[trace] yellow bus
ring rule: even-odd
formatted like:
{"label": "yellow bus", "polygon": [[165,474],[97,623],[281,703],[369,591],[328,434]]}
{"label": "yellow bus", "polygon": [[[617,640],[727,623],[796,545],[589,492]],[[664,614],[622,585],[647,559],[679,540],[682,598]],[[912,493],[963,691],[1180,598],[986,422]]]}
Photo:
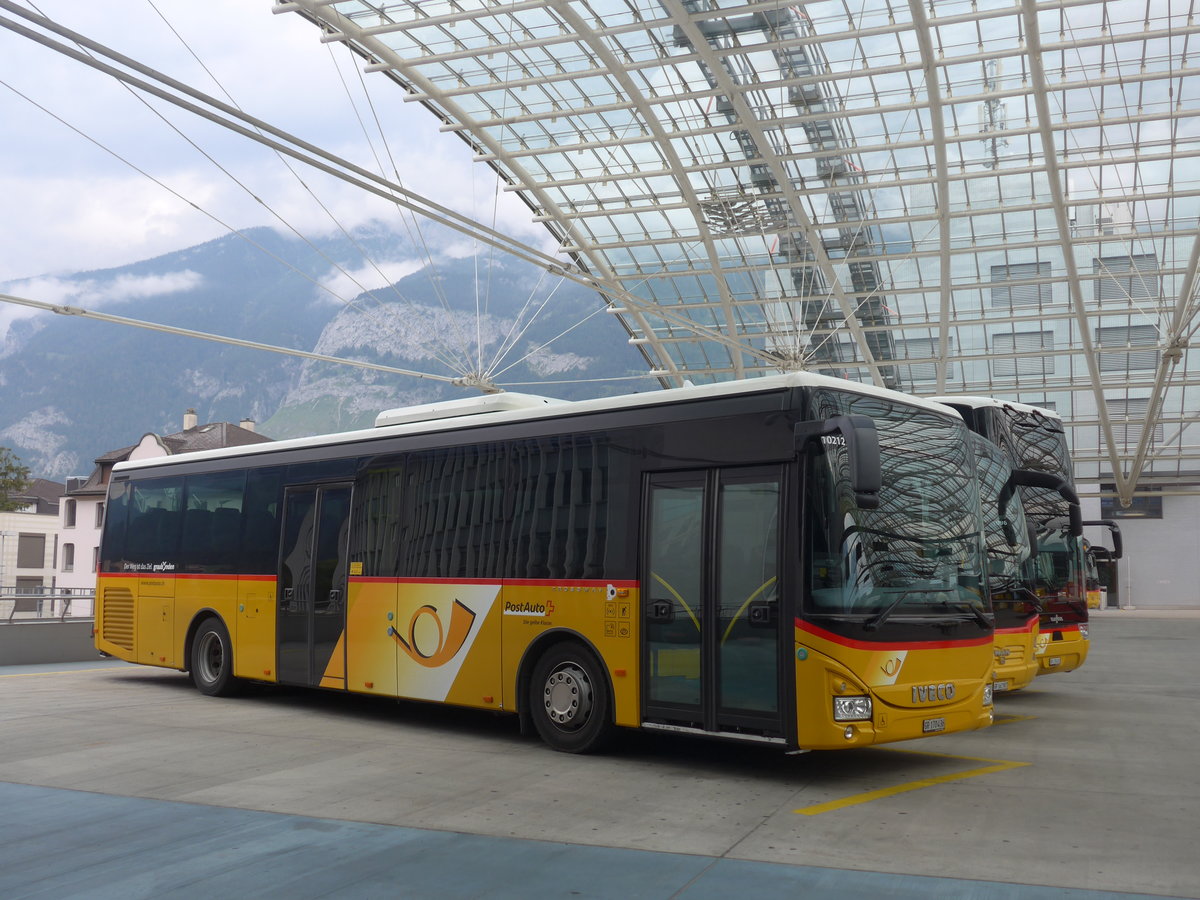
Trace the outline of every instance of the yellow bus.
{"label": "yellow bus", "polygon": [[1024,577],[1033,555],[1033,537],[1025,516],[1018,483],[1028,480],[1027,473],[1014,469],[1010,458],[996,444],[973,432],[970,439],[975,454],[981,494],[987,562],[987,586],[995,618],[993,653],[995,658],[994,689],[998,692],[1019,690],[1032,682],[1039,671],[1035,653],[1040,607]]}
{"label": "yellow bus", "polygon": [[570,403],[510,393],[383,412],[374,429],[119,464],[110,485],[98,580],[96,645],[102,652],[136,663],[187,670],[200,692],[233,694],[244,681],[298,685],[509,712],[556,749],[581,753],[602,747],[616,727],[652,729],[774,745],[789,751],[859,746],[981,727],[991,722],[992,617],[982,585],[983,545],[974,466],[960,415],[943,406],[885,390],[815,375],[798,374]]}
{"label": "yellow bus", "polygon": [[1029,482],[1019,487],[1025,515],[1035,530],[1036,553],[1025,568],[1025,597],[997,605],[997,690],[1009,690],[1026,683],[1030,662],[1036,662],[1036,675],[1075,670],[1085,662],[1090,647],[1081,519],[1065,432],[1061,417],[1053,410],[986,397],[963,396],[934,398],[960,411],[971,430],[997,445],[1016,467],[1045,476],[1041,483]]}
{"label": "yellow bus", "polygon": [[[1099,565],[1114,566],[1123,556],[1123,539],[1119,524],[1111,519],[1083,522],[1084,527],[1096,527],[1106,529],[1111,538],[1113,549],[1084,540],[1083,547],[1087,604],[1089,610],[1104,608],[1102,584]],[[1115,570],[1109,577],[1115,579]]]}

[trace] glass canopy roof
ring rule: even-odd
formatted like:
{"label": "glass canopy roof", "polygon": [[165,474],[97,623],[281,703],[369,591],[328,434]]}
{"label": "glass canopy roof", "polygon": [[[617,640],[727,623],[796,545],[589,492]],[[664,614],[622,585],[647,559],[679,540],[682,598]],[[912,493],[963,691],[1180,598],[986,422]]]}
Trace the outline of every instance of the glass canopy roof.
{"label": "glass canopy roof", "polygon": [[973,0],[782,3],[703,0],[292,0],[275,4],[319,24],[324,42],[344,42],[399,86],[397,100],[422,103],[518,193],[553,235],[568,262],[587,274],[666,384],[808,369],[921,394],[983,394],[1053,408],[1069,423],[1080,480],[1108,484],[1125,499],[1154,482],[1200,483],[1199,380],[1188,344],[1197,327],[1198,198],[1200,182],[1194,0]]}

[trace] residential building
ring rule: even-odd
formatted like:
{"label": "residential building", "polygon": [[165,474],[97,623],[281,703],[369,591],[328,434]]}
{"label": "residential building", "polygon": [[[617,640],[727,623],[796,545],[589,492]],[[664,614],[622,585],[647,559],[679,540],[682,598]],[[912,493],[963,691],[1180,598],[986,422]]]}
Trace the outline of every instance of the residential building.
{"label": "residential building", "polygon": [[37,478],[26,492],[16,497],[22,504],[16,511],[0,513],[0,594],[37,593],[55,586],[57,539],[61,498],[64,491],[64,484]]}

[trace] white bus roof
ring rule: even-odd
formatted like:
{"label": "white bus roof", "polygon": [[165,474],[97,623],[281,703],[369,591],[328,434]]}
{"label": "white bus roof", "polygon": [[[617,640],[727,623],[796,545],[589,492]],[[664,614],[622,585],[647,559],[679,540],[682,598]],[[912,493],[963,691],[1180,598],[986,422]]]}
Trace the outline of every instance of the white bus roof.
{"label": "white bus roof", "polygon": [[[114,472],[225,458],[250,457],[286,450],[341,445],[393,436],[429,434],[483,425],[504,424],[691,401],[706,398],[769,392],[796,387],[819,387],[888,399],[956,418],[961,418],[955,410],[940,403],[880,387],[811,373],[792,373],[748,379],[577,401],[565,401],[523,394],[498,394],[466,398],[386,411],[379,415],[374,428],[123,462],[114,466]],[[518,397],[514,402],[491,398]]]}
{"label": "white bus roof", "polygon": [[1021,412],[1040,414],[1049,418],[1061,420],[1061,416],[1056,411],[1023,403],[984,396],[973,396],[969,395],[955,396],[948,395],[931,397],[929,399],[942,404],[951,404],[955,403],[976,408],[1006,408]]}

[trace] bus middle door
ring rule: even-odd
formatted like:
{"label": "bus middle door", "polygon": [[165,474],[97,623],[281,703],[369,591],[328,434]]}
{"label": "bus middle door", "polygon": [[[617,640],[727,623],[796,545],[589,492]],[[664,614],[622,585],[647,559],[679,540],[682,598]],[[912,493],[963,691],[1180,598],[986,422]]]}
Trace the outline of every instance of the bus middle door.
{"label": "bus middle door", "polygon": [[346,620],[347,540],[352,485],[343,483],[287,487],[285,493],[282,554],[279,569],[277,670],[279,683],[344,688],[345,661],[342,640]]}
{"label": "bus middle door", "polygon": [[781,622],[778,583],[782,470],[777,466],[653,474],[648,477],[645,511],[642,586],[644,635],[643,658],[643,724],[703,732],[751,735],[781,741],[784,727],[781,712]]}

